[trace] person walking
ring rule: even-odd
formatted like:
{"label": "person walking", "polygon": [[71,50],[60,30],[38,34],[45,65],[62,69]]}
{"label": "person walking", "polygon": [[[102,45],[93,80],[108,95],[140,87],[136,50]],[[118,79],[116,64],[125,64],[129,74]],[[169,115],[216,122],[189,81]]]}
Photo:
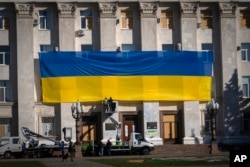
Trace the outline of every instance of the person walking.
{"label": "person walking", "polygon": [[64,159],[64,150],[65,144],[64,146],[64,141],[62,141],[61,144],[61,149],[62,159],[64,162],[65,157]]}
{"label": "person walking", "polygon": [[104,145],[100,139],[99,146],[99,156],[103,156],[104,150]]}
{"label": "person walking", "polygon": [[107,155],[110,156],[111,154],[110,150],[111,148],[112,144],[109,139],[106,144],[107,151]]}
{"label": "person walking", "polygon": [[75,151],[75,146],[70,140],[68,151],[70,154],[71,160],[72,162],[75,157],[75,153],[76,149]]}

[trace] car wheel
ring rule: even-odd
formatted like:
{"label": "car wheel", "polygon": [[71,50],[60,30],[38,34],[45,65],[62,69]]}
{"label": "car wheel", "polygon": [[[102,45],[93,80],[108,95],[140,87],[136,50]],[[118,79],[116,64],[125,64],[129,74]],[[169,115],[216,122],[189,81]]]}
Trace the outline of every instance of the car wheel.
{"label": "car wheel", "polygon": [[142,154],[145,155],[149,154],[149,149],[146,147],[144,147],[142,151]]}
{"label": "car wheel", "polygon": [[11,152],[9,151],[7,152],[5,152],[4,157],[6,159],[10,159],[11,157]]}

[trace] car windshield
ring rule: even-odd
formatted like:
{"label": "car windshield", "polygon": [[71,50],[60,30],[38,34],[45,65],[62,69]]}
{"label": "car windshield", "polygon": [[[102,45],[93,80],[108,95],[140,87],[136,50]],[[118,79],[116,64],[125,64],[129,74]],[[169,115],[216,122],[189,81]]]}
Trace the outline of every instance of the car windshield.
{"label": "car windshield", "polygon": [[0,146],[1,146],[5,145],[9,143],[9,139],[1,139],[0,142]]}

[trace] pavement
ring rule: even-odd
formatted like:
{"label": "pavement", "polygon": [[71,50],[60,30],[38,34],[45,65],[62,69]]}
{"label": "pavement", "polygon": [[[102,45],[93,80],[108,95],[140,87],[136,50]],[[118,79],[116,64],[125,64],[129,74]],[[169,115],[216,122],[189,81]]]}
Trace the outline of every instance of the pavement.
{"label": "pavement", "polygon": [[[16,159],[7,159],[9,160],[4,159],[0,159],[0,161],[14,161],[12,160],[19,161],[39,161],[46,165],[48,167],[78,167],[82,166],[87,167],[111,167],[111,166],[98,163],[88,160],[101,159],[105,159],[110,160],[120,158],[125,158],[132,161],[134,160],[138,160],[146,158],[159,159],[179,159],[198,160],[217,161],[227,159],[229,159],[229,156],[225,155],[214,155],[203,157],[192,156],[174,157],[162,155],[148,155],[144,156],[140,155],[133,155],[129,156],[125,155],[127,156],[106,156],[100,157],[96,156],[92,157],[79,157],[74,159],[74,161],[70,161],[69,157],[67,160],[63,161],[60,157],[46,158],[36,158]],[[213,167],[229,167],[229,165],[214,165],[216,166],[212,166]],[[201,167],[205,167],[203,166],[198,166]],[[136,161],[133,162],[136,163]],[[212,167],[210,166],[208,166],[208,167]]]}

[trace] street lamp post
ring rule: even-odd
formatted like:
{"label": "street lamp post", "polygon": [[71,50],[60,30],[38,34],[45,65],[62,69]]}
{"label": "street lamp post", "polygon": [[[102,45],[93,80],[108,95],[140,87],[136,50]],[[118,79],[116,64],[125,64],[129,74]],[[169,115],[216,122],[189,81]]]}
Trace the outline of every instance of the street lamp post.
{"label": "street lamp post", "polygon": [[214,125],[214,119],[217,113],[219,108],[219,104],[212,99],[211,101],[206,104],[207,114],[209,114],[210,118],[210,122],[211,136],[211,141],[214,141],[215,140],[214,133],[214,128],[215,130]]}
{"label": "street lamp post", "polygon": [[210,117],[210,126],[211,136],[211,140],[210,153],[212,153],[212,142],[215,141],[214,132],[215,128],[215,124],[214,120],[218,111],[219,107],[219,104],[218,103],[213,100],[215,99],[211,99],[211,101],[206,104],[207,115],[208,113]]}
{"label": "street lamp post", "polygon": [[79,126],[80,128],[79,123],[80,118],[81,120],[83,109],[84,111],[84,106],[82,105],[81,107],[79,100],[76,101],[78,102],[73,103],[71,107],[72,116],[75,120],[76,124],[76,143],[75,143],[76,145],[80,144],[79,135]]}

